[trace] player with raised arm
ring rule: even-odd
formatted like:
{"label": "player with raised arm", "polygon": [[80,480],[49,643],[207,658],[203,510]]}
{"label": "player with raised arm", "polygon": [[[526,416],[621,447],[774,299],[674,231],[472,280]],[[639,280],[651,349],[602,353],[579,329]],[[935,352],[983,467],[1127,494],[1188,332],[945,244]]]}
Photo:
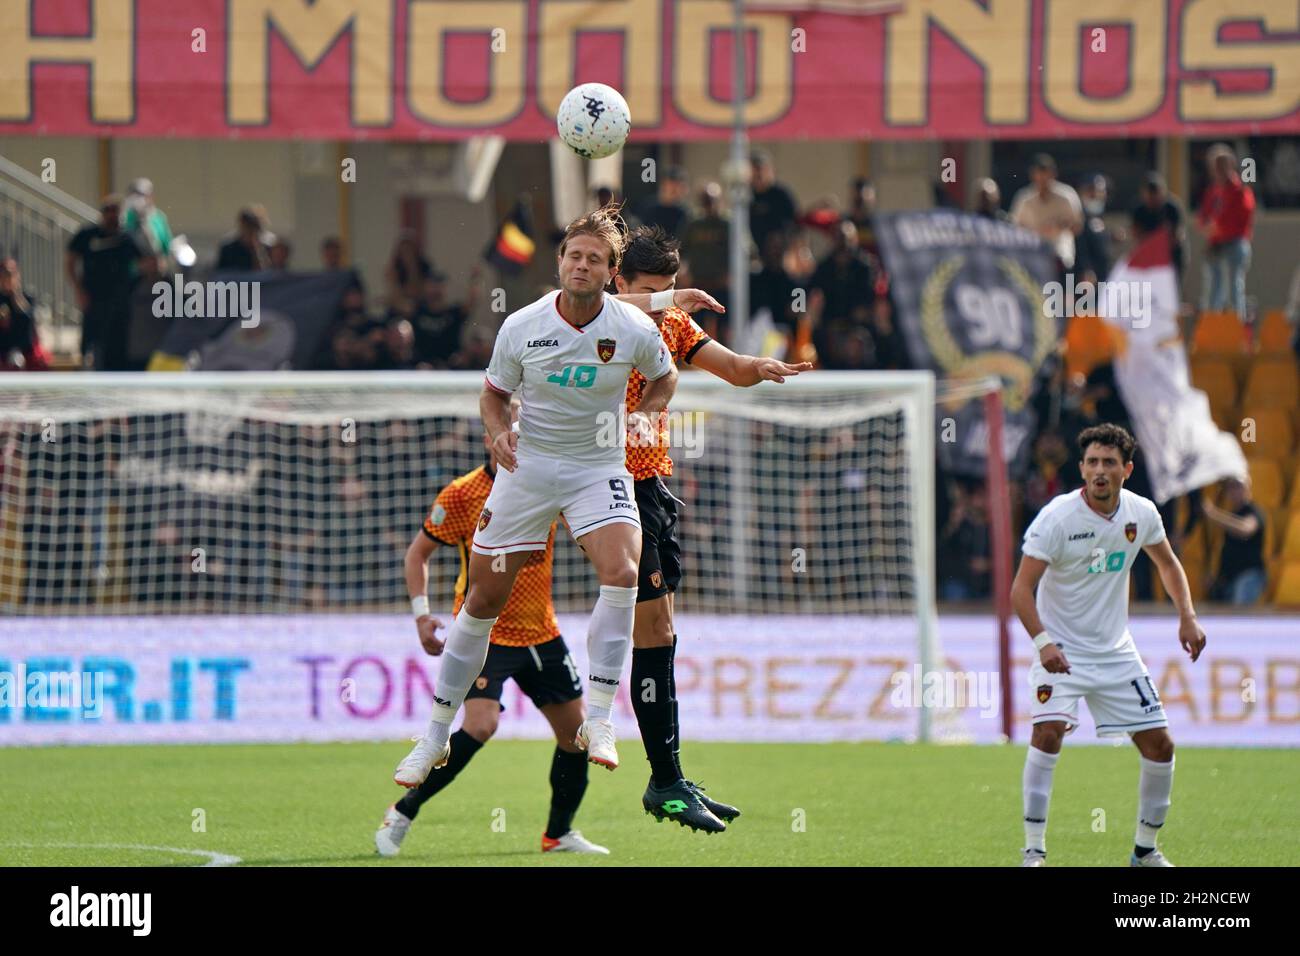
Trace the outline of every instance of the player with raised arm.
{"label": "player with raised arm", "polygon": [[[569,224],[557,255],[560,289],[509,315],[499,330],[480,399],[481,414],[501,469],[480,517],[472,545],[465,602],[448,629],[428,730],[396,770],[393,780],[404,787],[418,787],[433,769],[447,765],[451,724],[486,659],[490,631],[510,595],[516,576],[533,552],[545,549],[550,525],[561,515],[593,566],[601,588],[588,629],[588,715],[574,738],[592,761],[613,770],[618,762],[611,712],[632,635],[641,538],[639,518],[621,443],[602,440],[602,423],[620,414],[633,368],[649,380],[639,408],[629,415],[630,426],[648,432],[651,417],[668,406],[678,375],[657,328],[645,314],[604,292],[623,251],[621,226],[615,211],[600,209]],[[510,399],[517,391],[520,401],[518,435],[511,428]]]}
{"label": "player with raised arm", "polygon": [[[466,696],[464,724],[450,739],[451,751],[447,766],[404,795],[387,811],[375,837],[376,848],[383,857],[396,856],[422,805],[452,782],[496,731],[505,681],[512,678],[552,725],[557,741],[550,769],[552,796],[548,821],[541,843],[543,852],[609,853],[571,827],[588,783],[588,764],[585,756],[573,743],[584,716],[581,681],[560,631],[551,596],[554,530],[551,526],[545,550],[531,552],[493,628],[485,665]],[[457,548],[461,569],[456,581],[453,616],[464,603],[470,550],[477,524],[496,477],[497,463],[489,447],[487,463],[452,481],[440,491],[406,553],[403,569],[422,647],[433,657],[442,654],[444,643],[436,634],[443,624],[429,613],[427,561],[439,545]]]}
{"label": "player with raised arm", "polygon": [[[676,536],[679,503],[663,482],[673,473],[665,415],[645,442],[628,441],[627,465],[633,479],[642,526],[642,538],[631,669],[632,701],[652,774],[643,798],[643,808],[659,820],[672,819],[693,829],[716,833],[741,814],[737,808],[708,797],[697,784],[685,778],[680,765],[680,734],[674,667],[677,638],[673,617],[673,596],[682,575],[681,549]],[[697,366],[736,386],[751,386],[763,381],[783,382],[784,378],[812,368],[810,363],[788,364],[772,358],[738,355],[710,338],[675,300],[687,308],[722,308],[698,290],[674,290],[680,259],[677,242],[659,227],[640,227],[628,235],[619,272],[615,279],[620,298],[650,312],[675,363]],[[635,371],[628,381],[627,408],[638,407],[646,380]]]}
{"label": "player with raised arm", "polygon": [[1110,423],[1087,428],[1078,436],[1084,487],[1049,501],[1025,532],[1022,560],[1012,587],[1012,605],[1038,650],[1039,659],[1030,669],[1033,729],[1023,774],[1023,799],[1026,841],[1022,866],[1043,866],[1046,858],[1045,833],[1054,770],[1065,734],[1078,727],[1079,698],[1085,699],[1100,735],[1129,734],[1140,754],[1137,826],[1130,866],[1172,867],[1155,844],[1170,805],[1174,767],[1174,746],[1161,700],[1128,629],[1129,573],[1140,550],[1151,558],[1180,615],[1178,639],[1194,663],[1207,643],[1197,620],[1184,571],[1168,542],[1156,504],[1122,487],[1132,472],[1135,440],[1125,429]]}

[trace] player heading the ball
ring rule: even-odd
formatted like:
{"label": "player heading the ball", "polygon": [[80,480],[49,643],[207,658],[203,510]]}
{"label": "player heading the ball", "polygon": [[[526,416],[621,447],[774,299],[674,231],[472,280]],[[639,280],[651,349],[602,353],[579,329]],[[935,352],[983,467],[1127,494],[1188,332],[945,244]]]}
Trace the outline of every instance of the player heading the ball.
{"label": "player heading the ball", "polygon": [[[600,423],[619,413],[633,368],[648,380],[639,408],[628,415],[629,427],[648,433],[651,417],[665,409],[676,387],[677,372],[653,320],[604,292],[620,262],[623,228],[615,209],[601,209],[570,222],[557,254],[560,289],[509,315],[498,333],[480,401],[481,415],[501,470],[479,518],[473,543],[465,602],[449,629],[435,686],[433,714],[426,733],[397,768],[394,780],[412,788],[448,761],[450,725],[485,663],[491,629],[510,595],[517,573],[534,551],[545,549],[551,523],[561,516],[592,564],[601,587],[588,630],[588,717],[579,728],[575,741],[592,762],[614,769],[618,762],[611,712],[632,635],[641,542],[640,522],[623,446],[600,441]],[[510,399],[517,392],[520,403],[518,435],[511,428]]]}

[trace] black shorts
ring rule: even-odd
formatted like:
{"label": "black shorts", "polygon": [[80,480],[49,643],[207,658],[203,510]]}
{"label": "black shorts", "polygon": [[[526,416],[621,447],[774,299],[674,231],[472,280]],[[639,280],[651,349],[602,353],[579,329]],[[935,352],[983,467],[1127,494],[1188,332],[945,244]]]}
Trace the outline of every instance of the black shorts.
{"label": "black shorts", "polygon": [[505,680],[512,679],[539,709],[550,704],[570,702],[583,696],[581,678],[561,635],[553,639],[530,647],[522,647],[491,644],[483,670],[466,695],[466,700],[486,698],[501,702]]}
{"label": "black shorts", "polygon": [[637,603],[654,600],[676,590],[681,578],[681,549],[676,536],[679,503],[667,489],[661,476],[634,481],[635,496],[640,518],[642,535],[642,547],[639,566]]}

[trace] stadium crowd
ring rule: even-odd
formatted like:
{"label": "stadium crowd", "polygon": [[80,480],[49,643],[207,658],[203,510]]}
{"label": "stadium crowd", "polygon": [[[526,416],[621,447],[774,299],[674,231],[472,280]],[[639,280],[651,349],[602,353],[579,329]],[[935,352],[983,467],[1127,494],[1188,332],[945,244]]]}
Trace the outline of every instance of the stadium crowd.
{"label": "stadium crowd", "polygon": [[[751,158],[750,257],[750,322],[787,354],[826,369],[898,370],[909,365],[872,224],[878,198],[871,180],[849,182],[847,202],[827,195],[804,205],[778,177],[772,157],[756,151]],[[1140,201],[1117,228],[1117,217],[1106,218],[1110,185],[1105,175],[1089,174],[1072,186],[1060,180],[1053,157],[1041,153],[1031,160],[1027,184],[1007,202],[993,178],[975,182],[967,209],[978,215],[1013,223],[1038,234],[1052,248],[1060,274],[1073,273],[1077,284],[1104,280],[1121,249],[1157,231],[1168,232],[1178,275],[1185,269],[1187,229],[1197,228],[1206,238],[1200,312],[1232,312],[1248,324],[1261,318],[1249,314],[1245,294],[1256,200],[1231,148],[1220,143],[1206,154],[1206,181],[1192,217],[1158,174],[1138,170]],[[348,271],[351,276],[313,362],[316,369],[477,369],[487,366],[499,317],[481,317],[484,273],[476,267],[460,300],[451,298],[447,275],[424,253],[415,232],[401,232],[385,265],[383,289],[371,291],[348,265],[342,238],[331,236],[321,241],[316,262],[305,262],[287,238],[275,235],[265,208],[253,204],[237,211],[234,230],[208,265],[216,272]],[[127,353],[128,328],[154,280],[185,264],[184,252],[148,178],[101,202],[99,221],[80,230],[67,246],[66,273],[82,312],[81,351],[85,367],[109,371],[144,369],[144,361]],[[1043,371],[1035,402],[1038,424],[1022,479],[1013,485],[1019,528],[1054,496],[1080,485],[1072,441],[1081,430],[1103,420],[1131,426],[1108,359],[1081,369],[1059,359],[1069,346],[1064,334],[1057,355]],[[726,191],[711,179],[696,182],[679,166],[661,172],[654,195],[623,208],[628,224],[658,225],[679,239],[683,261],[677,285],[700,287],[727,305],[730,285]],[[1265,511],[1253,502],[1250,483],[1226,482],[1217,506],[1194,494],[1165,506],[1165,520],[1177,549],[1204,524],[1217,529],[1221,550],[1204,585],[1213,597],[1242,604],[1256,603],[1265,591]],[[980,479],[940,473],[938,498],[939,594],[946,600],[983,600],[991,591],[988,491]],[[50,368],[16,258],[0,255],[0,371],[35,371]],[[708,333],[729,344],[734,336],[728,316],[702,312],[697,318]],[[1300,320],[1300,265],[1284,313],[1293,333]],[[1151,573],[1145,562],[1134,575],[1139,598],[1152,597]],[[1151,495],[1139,454],[1132,490]],[[598,188],[591,197],[599,204],[620,200],[612,189]],[[951,202],[936,183],[936,198]]]}

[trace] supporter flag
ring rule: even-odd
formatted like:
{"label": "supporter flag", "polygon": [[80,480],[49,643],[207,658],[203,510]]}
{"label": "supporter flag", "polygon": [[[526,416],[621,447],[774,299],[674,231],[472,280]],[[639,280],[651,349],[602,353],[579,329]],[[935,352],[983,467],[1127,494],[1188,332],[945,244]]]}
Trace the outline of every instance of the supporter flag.
{"label": "supporter flag", "polygon": [[495,238],[484,251],[484,258],[504,274],[510,276],[517,276],[530,264],[535,251],[535,244],[532,238],[533,231],[529,212],[525,204],[520,200],[501,225]]}
{"label": "supporter flag", "polygon": [[1207,394],[1192,387],[1178,317],[1180,302],[1168,231],[1156,231],[1114,266],[1096,297],[1099,315],[1122,331],[1127,341],[1114,362],[1118,391],[1128,411],[1148,470],[1154,499],[1160,504],[1228,477],[1246,478],[1248,468],[1236,436],[1219,430],[1212,417]]}
{"label": "supporter flag", "polygon": [[[952,210],[928,210],[878,215],[872,220],[895,309],[895,316],[913,368],[933,370],[947,387],[993,378],[1002,382],[1004,457],[1014,473],[1022,473],[1029,460],[1028,445],[1036,429],[1033,399],[1042,378],[1050,373],[1061,332],[1061,320],[1044,308],[1044,288],[1056,278],[1051,252],[1037,235],[1011,224]],[[945,470],[980,478],[985,474],[990,435],[976,390],[943,389],[937,411],[938,456]]]}
{"label": "supporter flag", "polygon": [[[341,312],[344,295],[359,284],[354,270],[306,273],[248,272],[212,274],[206,282],[167,282],[165,290],[155,287],[154,314],[171,317],[171,323],[148,364],[149,371],[169,371],[189,368],[241,371],[311,368],[332,324]],[[244,306],[255,303],[251,317],[241,317],[233,307],[237,302]]]}

